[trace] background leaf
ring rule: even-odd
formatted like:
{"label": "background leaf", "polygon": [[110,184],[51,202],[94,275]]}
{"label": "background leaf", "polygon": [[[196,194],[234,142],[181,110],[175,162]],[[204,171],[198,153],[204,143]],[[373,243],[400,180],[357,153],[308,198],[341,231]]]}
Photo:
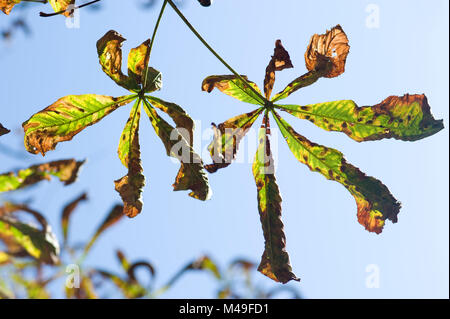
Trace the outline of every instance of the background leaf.
{"label": "background leaf", "polygon": [[66,160],[60,160],[32,166],[26,169],[20,170],[16,173],[12,172],[0,175],[0,192],[5,192],[15,190],[33,185],[43,180],[50,180],[52,176],[56,177],[66,185],[72,184],[77,178],[80,168],[84,163],[84,161],[77,161],[74,159],[70,159]]}
{"label": "background leaf", "polygon": [[76,209],[81,202],[83,201],[87,201],[87,193],[83,193],[80,195],[65,206],[62,212],[61,219],[61,224],[63,235],[63,239],[65,245],[66,241],[67,243],[70,218],[72,214]]}

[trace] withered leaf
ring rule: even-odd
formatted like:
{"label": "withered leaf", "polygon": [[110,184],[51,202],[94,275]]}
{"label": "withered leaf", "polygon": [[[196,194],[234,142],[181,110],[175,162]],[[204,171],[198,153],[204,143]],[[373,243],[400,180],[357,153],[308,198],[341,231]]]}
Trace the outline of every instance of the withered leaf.
{"label": "withered leaf", "polygon": [[115,205],[97,229],[93,236],[85,247],[84,252],[84,254],[87,254],[88,252],[92,247],[102,233],[111,227],[119,221],[120,221],[123,216],[125,216],[123,213],[124,209],[124,205]]}
{"label": "withered leaf", "polygon": [[282,201],[274,173],[273,168],[274,164],[271,151],[269,138],[265,127],[260,129],[259,134],[259,145],[252,168],[257,188],[258,207],[265,240],[265,248],[258,271],[277,282],[286,283],[292,280],[300,281],[292,272],[289,256],[286,250],[286,240],[283,228],[284,226],[281,217],[281,203]]}
{"label": "withered leaf", "polygon": [[305,53],[305,63],[308,70],[311,71],[323,68],[328,68],[327,64],[331,63],[330,68],[324,76],[330,78],[338,76],[345,72],[345,63],[350,47],[348,44],[348,38],[339,24],[328,31],[324,34],[320,35],[316,34],[311,37],[309,44]]}
{"label": "withered leaf", "polygon": [[4,127],[3,126],[0,122],[0,136],[7,134],[11,131],[6,128]]}
{"label": "withered leaf", "polygon": [[0,0],[0,10],[1,10],[6,14],[8,15],[16,4],[18,4],[23,0]]}
{"label": "withered leaf", "polygon": [[43,180],[50,180],[52,176],[56,177],[66,185],[69,185],[76,181],[80,168],[84,163],[84,161],[77,161],[74,159],[69,159],[65,160],[60,160],[32,166],[26,169],[20,170],[16,173],[12,172],[0,175],[0,192],[5,192],[20,189],[37,183]]}
{"label": "withered leaf", "polygon": [[132,218],[136,216],[141,212],[143,204],[142,199],[142,190],[145,184],[145,178],[142,172],[143,172],[140,155],[139,132],[139,125],[141,110],[141,102],[139,99],[134,105],[131,111],[130,115],[121,137],[118,151],[119,157],[124,165],[128,170],[127,175],[118,180],[115,181],[115,189],[120,195],[124,203],[124,214],[129,217]]}
{"label": "withered leaf", "polygon": [[213,163],[205,166],[205,168],[209,173],[213,173],[222,168],[229,166],[235,158],[241,141],[261,113],[263,108],[234,117],[216,126],[213,122],[214,138],[208,147]]}
{"label": "withered leaf", "polygon": [[63,237],[64,243],[66,243],[68,238],[68,231],[70,219],[71,215],[82,201],[86,201],[88,199],[86,193],[82,193],[82,194],[78,196],[78,197],[67,204],[64,208],[62,212],[61,219],[61,228],[62,226]]}
{"label": "withered leaf", "polygon": [[285,50],[281,42],[281,40],[277,40],[275,44],[274,54],[271,59],[266,69],[265,77],[264,82],[264,90],[266,99],[270,100],[271,95],[275,81],[275,71],[279,71],[283,70],[287,68],[293,68],[293,65],[290,59],[289,53]]}

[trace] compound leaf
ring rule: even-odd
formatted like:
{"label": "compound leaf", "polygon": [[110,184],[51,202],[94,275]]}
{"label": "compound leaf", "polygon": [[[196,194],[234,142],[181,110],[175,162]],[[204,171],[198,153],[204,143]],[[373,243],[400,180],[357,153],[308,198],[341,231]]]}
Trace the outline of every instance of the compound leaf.
{"label": "compound leaf", "polygon": [[197,199],[204,200],[208,200],[211,196],[211,191],[206,173],[203,168],[203,164],[199,155],[195,153],[191,145],[176,128],[173,127],[158,115],[156,111],[148,101],[144,100],[144,108],[157,135],[159,136],[165,147],[167,155],[176,158],[182,163],[173,186],[175,191],[186,190],[191,190],[190,196]]}
{"label": "compound leaf", "polygon": [[283,119],[278,114],[274,112],[275,119],[294,156],[301,162],[309,167],[311,171],[318,172],[330,180],[336,181],[342,184],[352,194],[356,201],[358,221],[362,225],[370,232],[381,233],[387,218],[395,224],[401,205],[393,196],[385,185],[375,178],[367,176],[356,167],[348,163],[345,159],[342,153],[334,149],[319,145],[311,142],[299,134]]}
{"label": "compound leaf", "polygon": [[[202,85],[202,90],[209,93],[215,88],[219,89],[220,91],[243,102],[259,105],[264,105],[264,99],[260,97],[261,92],[257,85],[253,82],[249,81],[245,75],[241,77],[247,81],[247,84],[238,77],[234,75],[213,75],[215,76],[210,76],[204,79]],[[260,95],[256,94],[253,90],[252,91],[248,85],[249,83]]]}
{"label": "compound leaf", "polygon": [[261,128],[259,132],[259,146],[254,161],[252,169],[257,187],[259,213],[265,240],[265,248],[258,271],[270,278],[278,282],[286,283],[291,280],[299,280],[292,272],[288,254],[286,251],[286,240],[283,228],[284,226],[281,219],[281,197],[273,170],[273,160],[271,152],[269,139],[265,128]]}
{"label": "compound leaf", "polygon": [[213,173],[222,168],[229,166],[235,158],[239,147],[240,142],[256,120],[262,111],[262,107],[260,109],[234,117],[216,126],[213,122],[214,138],[208,147],[213,163],[214,164],[205,165],[205,169],[210,173]]}
{"label": "compound leaf", "polygon": [[137,100],[132,109],[128,120],[121,136],[118,151],[119,157],[125,167],[128,168],[128,174],[120,179],[115,181],[115,189],[120,195],[124,203],[124,214],[131,218],[135,217],[141,212],[143,204],[142,201],[142,191],[145,184],[145,178],[142,172],[143,171],[141,163],[139,139],[139,123],[141,111],[141,100]]}
{"label": "compound leaf", "polygon": [[23,123],[25,135],[25,146],[28,152],[35,154],[40,152],[43,156],[48,151],[53,150],[59,142],[71,140],[74,136],[87,127],[96,123],[121,106],[127,104],[137,97],[134,95],[124,96],[117,98],[101,95],[87,94],[85,95],[70,95],[62,98],[46,108],[32,116],[29,120]]}
{"label": "compound leaf", "polygon": [[66,185],[73,183],[76,179],[81,166],[84,164],[84,161],[77,161],[73,159],[66,160],[61,160],[32,166],[26,169],[20,170],[16,173],[12,172],[0,175],[0,192],[5,192],[19,189],[33,185],[43,180],[50,180],[52,176],[56,177]]}
{"label": "compound leaf", "polygon": [[359,142],[387,138],[393,138],[408,141],[413,141],[421,139],[434,134],[443,129],[443,121],[434,119],[425,95],[411,95],[407,94],[401,97],[395,96],[390,96],[377,105],[359,107],[352,100],[347,100],[314,104],[302,106],[294,105],[279,105],[281,109],[299,118],[308,120],[323,129],[330,131],[338,131],[343,132],[351,138]]}

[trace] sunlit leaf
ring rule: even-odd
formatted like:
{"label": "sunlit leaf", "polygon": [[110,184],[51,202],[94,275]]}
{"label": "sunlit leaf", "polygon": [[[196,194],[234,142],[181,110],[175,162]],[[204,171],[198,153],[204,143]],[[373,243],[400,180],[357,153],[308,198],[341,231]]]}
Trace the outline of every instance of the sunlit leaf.
{"label": "sunlit leaf", "polygon": [[33,185],[43,180],[50,180],[52,176],[57,178],[66,185],[73,183],[77,178],[80,168],[84,163],[84,161],[77,161],[73,159],[66,160],[60,160],[32,166],[26,169],[20,170],[15,173],[12,172],[0,175],[0,192],[5,192],[19,189]]}
{"label": "sunlit leaf", "polygon": [[37,228],[29,224],[23,223],[11,214],[4,214],[0,215],[0,232],[3,236],[12,238],[27,251],[27,253],[42,262],[49,264],[55,264],[59,262],[59,245],[56,237],[44,217],[39,213],[23,205],[12,205],[11,211],[24,211],[33,215],[38,220],[42,227],[42,229]]}
{"label": "sunlit leaf", "polygon": [[343,132],[353,139],[359,142],[387,138],[393,138],[401,140],[412,141],[421,139],[434,134],[438,132],[444,128],[442,120],[435,120],[431,112],[427,99],[424,95],[407,95],[401,97],[395,96],[390,96],[377,105],[360,107],[353,101],[347,100],[314,104],[302,106],[296,105],[280,105],[281,109],[299,118],[308,120],[323,129],[330,131],[338,131]]}
{"label": "sunlit leaf", "polygon": [[[49,0],[49,2],[55,12],[58,12],[69,9],[69,6],[75,4],[75,0]],[[64,16],[68,17],[70,16],[72,12],[70,10],[63,13]]]}
{"label": "sunlit leaf", "polygon": [[0,0],[0,10],[1,10],[6,14],[8,15],[16,4],[18,4],[23,0]]}
{"label": "sunlit leaf", "polygon": [[4,127],[3,126],[0,122],[0,136],[7,134],[11,131],[6,128]]}
{"label": "sunlit leaf", "polygon": [[348,44],[348,38],[339,24],[324,34],[320,35],[316,34],[311,37],[310,42],[305,53],[305,63],[308,70],[311,71],[323,68],[327,63],[331,62],[332,66],[328,72],[323,76],[330,78],[338,76],[345,72],[345,63],[350,47]]}
{"label": "sunlit leaf", "polygon": [[25,290],[27,295],[27,299],[50,299],[50,294],[46,289],[45,285],[43,283],[36,280],[29,280],[24,277],[19,275],[20,274],[13,274],[11,277],[15,283],[16,283],[22,286]]}
{"label": "sunlit leaf", "polygon": [[178,159],[181,163],[181,167],[178,173],[174,184],[173,185],[175,191],[184,190],[189,190],[193,191],[188,195],[194,198],[202,200],[208,200],[211,196],[211,191],[206,173],[203,168],[203,164],[199,155],[195,153],[191,145],[185,139],[178,130],[173,127],[157,114],[156,110],[145,100],[144,108],[156,133],[160,138],[165,146],[167,155]]}
{"label": "sunlit leaf", "polygon": [[131,218],[135,217],[141,212],[143,204],[142,199],[142,191],[145,184],[145,178],[142,173],[143,169],[141,164],[139,138],[139,123],[141,111],[141,101],[137,100],[132,109],[128,120],[121,136],[118,151],[119,157],[125,167],[128,168],[128,173],[120,179],[115,181],[115,189],[120,195],[124,203],[124,214]]}
{"label": "sunlit leaf", "polygon": [[185,110],[178,105],[170,102],[165,101],[155,97],[147,95],[146,97],[148,102],[153,106],[161,110],[169,115],[172,119],[176,125],[176,128],[182,133],[181,128],[187,131],[190,135],[182,134],[185,139],[189,142],[190,145],[193,145],[194,129],[194,123],[190,116],[185,112]]}
{"label": "sunlit leaf", "polygon": [[279,115],[274,112],[277,123],[292,152],[297,159],[308,166],[312,171],[320,173],[328,179],[336,181],[342,184],[352,194],[356,201],[358,221],[370,232],[381,233],[386,219],[388,219],[395,223],[401,206],[393,196],[385,185],[375,178],[367,176],[356,167],[348,163],[345,159],[342,153],[334,149],[319,145],[311,142],[299,134],[284,120]]}
{"label": "sunlit leaf", "polygon": [[84,252],[86,254],[97,240],[101,234],[115,224],[124,216],[123,211],[124,207],[121,205],[115,205],[107,216],[97,229],[94,235],[85,247]]}
{"label": "sunlit leaf", "polygon": [[273,165],[274,165],[268,136],[265,128],[261,128],[258,135],[259,145],[254,161],[252,169],[257,188],[258,207],[265,240],[265,249],[258,270],[268,277],[278,282],[286,283],[292,280],[300,281],[292,272],[288,254],[286,251],[286,240],[283,228],[284,226],[281,217],[281,201],[282,201],[274,173]]}
{"label": "sunlit leaf", "polygon": [[264,89],[265,97],[269,100],[272,92],[275,81],[275,71],[279,71],[283,70],[287,68],[293,68],[293,65],[290,59],[289,53],[285,50],[281,42],[281,40],[277,40],[275,44],[274,54],[271,59],[266,69],[265,77],[264,82]]}
{"label": "sunlit leaf", "polygon": [[100,63],[104,72],[119,85],[131,91],[139,91],[139,84],[134,79],[123,74],[122,69],[122,50],[121,48],[122,44],[126,39],[122,37],[119,33],[113,30],[109,30],[102,38],[97,41],[97,51]]}
{"label": "sunlit leaf", "polygon": [[128,57],[128,75],[132,80],[138,84],[143,84],[145,79],[144,80],[145,71],[148,65],[150,52],[149,48],[150,42],[150,38],[135,48],[130,50]]}
{"label": "sunlit leaf", "polygon": [[214,138],[208,147],[213,163],[209,165],[205,165],[205,168],[208,172],[213,173],[222,168],[229,166],[235,158],[239,147],[239,143],[246,134],[258,117],[262,111],[262,108],[234,117],[216,126],[213,122]]}
{"label": "sunlit leaf", "polygon": [[81,202],[87,200],[87,194],[83,193],[75,199],[73,200],[64,207],[61,217],[61,225],[63,234],[63,238],[65,244],[66,243],[68,238],[68,233],[70,218],[72,214]]}
{"label": "sunlit leaf", "polygon": [[121,250],[117,250],[116,253],[116,255],[122,267],[126,272],[128,271],[131,264],[125,256],[125,255]]}
{"label": "sunlit leaf", "polygon": [[66,285],[65,292],[66,290],[66,298],[69,299],[74,299],[72,298],[81,299],[98,299],[98,295],[95,291],[94,285],[90,277],[89,276],[81,275],[79,286],[78,288],[75,287],[71,288],[71,287]]}
{"label": "sunlit leaf", "polygon": [[11,259],[9,254],[5,252],[1,251],[0,252],[0,266],[4,265],[11,262]]}
{"label": "sunlit leaf", "polygon": [[316,82],[319,78],[323,77],[326,73],[328,69],[324,68],[325,69],[314,70],[307,73],[297,78],[287,85],[286,88],[281,91],[274,96],[271,101],[276,102],[289,96],[289,95],[302,88],[310,85]]}
{"label": "sunlit leaf", "polygon": [[62,98],[57,101],[43,110],[35,114],[27,121],[23,125],[25,136],[25,147],[31,153],[36,154],[40,152],[43,156],[48,151],[55,149],[58,142],[71,140],[74,136],[87,127],[96,123],[118,108],[132,101],[136,96],[132,95],[116,98],[108,96],[89,94],[84,95],[70,95]]}
{"label": "sunlit leaf", "polygon": [[202,85],[202,90],[210,93],[215,87],[224,93],[241,101],[248,103],[259,105],[264,105],[264,101],[261,97],[251,90],[248,84],[252,86],[257,92],[261,94],[260,90],[256,84],[248,80],[246,76],[242,76],[248,83],[243,82],[241,79],[234,75],[213,75],[215,76],[210,76],[204,79]]}
{"label": "sunlit leaf", "polygon": [[202,256],[190,264],[185,268],[188,270],[205,270],[211,273],[215,278],[220,280],[222,277],[218,267],[214,261],[208,256]]}

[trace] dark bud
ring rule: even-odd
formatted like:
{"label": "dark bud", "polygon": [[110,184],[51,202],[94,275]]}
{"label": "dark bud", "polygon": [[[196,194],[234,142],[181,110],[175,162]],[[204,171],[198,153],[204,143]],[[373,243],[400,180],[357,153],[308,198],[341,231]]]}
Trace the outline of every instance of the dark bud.
{"label": "dark bud", "polygon": [[198,0],[201,5],[205,7],[207,7],[211,5],[213,1],[214,0]]}

